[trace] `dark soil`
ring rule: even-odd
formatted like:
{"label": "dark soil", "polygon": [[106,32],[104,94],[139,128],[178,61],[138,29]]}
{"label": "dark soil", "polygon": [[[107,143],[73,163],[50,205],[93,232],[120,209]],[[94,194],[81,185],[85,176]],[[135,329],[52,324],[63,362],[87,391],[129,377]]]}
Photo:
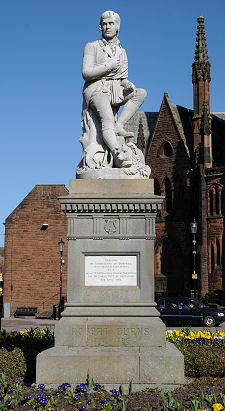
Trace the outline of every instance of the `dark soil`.
{"label": "dark soil", "polygon": [[[66,393],[59,393],[55,391],[51,392],[55,403],[47,410],[59,410],[72,411],[83,409],[88,409],[89,411],[98,410],[110,410],[117,411],[122,410],[122,398],[102,390],[100,392],[82,393],[77,394],[80,398],[80,400],[74,400],[73,404],[69,404],[69,402],[74,395],[69,395]],[[194,396],[200,400],[200,393],[203,392],[209,395],[211,389],[213,389],[217,397],[217,402],[222,403],[219,393],[224,393],[225,383],[225,378],[201,378],[190,381],[192,382],[172,391],[172,396],[176,402],[182,402],[181,410],[194,410],[191,400]],[[133,393],[131,397],[124,395],[124,401],[128,400],[126,406],[126,411],[148,411],[152,405],[153,411],[161,411],[164,409],[163,405],[163,401],[158,390],[152,389],[146,390],[145,388],[144,392],[139,392]],[[25,404],[22,397],[20,397],[20,403],[16,408],[16,410],[30,411],[34,409],[34,404]],[[34,396],[44,391],[42,390],[23,386],[23,395],[28,393]],[[108,408],[103,408],[104,404],[111,403],[111,409],[108,404]],[[205,407],[210,405],[206,403],[204,403]],[[86,403],[91,400],[91,403]],[[163,394],[167,397],[167,394]]]}

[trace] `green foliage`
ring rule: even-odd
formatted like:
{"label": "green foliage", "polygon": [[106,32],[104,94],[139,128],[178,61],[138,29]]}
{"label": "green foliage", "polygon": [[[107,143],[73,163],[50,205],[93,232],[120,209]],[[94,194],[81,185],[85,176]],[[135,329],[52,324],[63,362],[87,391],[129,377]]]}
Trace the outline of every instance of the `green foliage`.
{"label": "green foliage", "polygon": [[124,388],[122,384],[121,384],[119,388],[119,396],[118,398],[121,403],[121,411],[126,411],[126,408],[128,403],[128,399],[125,399]]}
{"label": "green foliage", "polygon": [[119,388],[119,393],[122,399],[124,396],[124,389],[122,383]]}
{"label": "green foliage", "polygon": [[47,393],[49,392],[43,392],[39,394],[38,394],[34,397],[31,398],[26,401],[25,400],[25,404],[33,406],[32,407],[32,411],[35,410],[36,410],[40,411],[44,409],[47,410],[52,410],[54,405],[55,405],[55,398],[50,394]]}
{"label": "green foliage", "polygon": [[[202,391],[200,394],[200,398],[190,394],[190,398],[192,405],[192,407],[193,411],[197,411],[204,408],[207,403],[207,406],[213,407],[213,404],[217,404],[217,398],[213,389],[211,389],[209,393],[205,394]],[[222,395],[223,397],[223,394],[219,394]]]}
{"label": "green foliage", "polygon": [[163,410],[166,411],[181,411],[182,409],[182,402],[177,402],[173,397],[170,391],[169,393],[168,391],[167,395],[161,392],[160,395],[163,401]]}
{"label": "green foliage", "polygon": [[[0,372],[4,371],[9,380],[18,378],[18,376],[22,376],[29,380],[34,380],[36,367],[36,356],[42,351],[50,347],[54,341],[54,334],[49,329],[41,330],[38,328],[31,328],[30,330],[9,333],[4,330],[0,332],[0,350],[2,357],[0,355]],[[11,352],[13,352],[16,347],[17,350],[12,358]],[[18,361],[17,358],[17,354],[18,352]]]}
{"label": "green foliage", "polygon": [[192,328],[186,327],[184,328],[181,329],[181,330],[185,335],[189,336],[190,335],[192,330],[190,329]]}
{"label": "green foliage", "polygon": [[21,331],[7,332],[6,330],[0,331],[0,347],[4,347],[9,351],[16,347],[23,349],[29,347],[35,347],[41,350],[48,348],[54,341],[54,335],[49,329],[41,330],[38,328],[32,328],[25,331]]}
{"label": "green foliage", "polygon": [[[161,397],[162,401],[158,402],[154,402],[154,398],[145,397],[139,398],[139,403],[133,407],[129,403],[129,396],[125,395],[122,384],[118,392],[116,389],[111,390],[113,395],[109,398],[107,392],[103,390],[96,390],[100,385],[95,383],[93,393],[88,393],[87,390],[77,396],[76,392],[69,383],[64,383],[55,390],[46,388],[44,384],[39,384],[36,389],[32,388],[27,392],[27,387],[23,386],[20,380],[10,384],[3,373],[0,379],[0,411],[14,411],[18,409],[35,410],[46,410],[50,411],[54,410],[61,411],[69,409],[73,409],[76,411],[84,409],[93,409],[105,411],[128,411],[134,410],[152,411],[156,409],[159,411],[185,411],[215,410],[222,410],[225,402],[225,394],[218,391],[216,392],[211,388],[206,389],[204,386],[204,391],[195,390],[195,386],[193,383],[194,395],[189,393],[192,391],[186,390],[182,401],[186,403],[183,406],[181,401],[177,401],[176,395],[177,391],[159,394],[159,390],[152,390],[156,395]],[[217,402],[221,399],[223,404]],[[86,386],[86,383],[79,386]],[[215,381],[211,384],[216,385]],[[135,401],[135,393],[133,398]],[[221,383],[222,388],[224,383]]]}
{"label": "green foliage", "polygon": [[[15,382],[10,386],[10,384],[6,381],[6,377],[2,372],[0,379],[0,385],[1,389],[0,396],[1,399],[0,404],[0,409],[3,411],[10,409],[16,409],[19,403],[19,396],[22,390],[21,387],[21,381],[19,380]],[[12,396],[13,394],[13,398],[12,400]]]}
{"label": "green foliage", "polygon": [[93,378],[90,377],[89,370],[88,370],[86,382],[87,390],[89,392],[93,389],[94,385],[94,382]]}
{"label": "green foliage", "polygon": [[132,378],[129,382],[128,388],[129,402],[130,407],[132,410],[132,396],[133,384],[133,380]]}
{"label": "green foliage", "polygon": [[225,352],[217,347],[200,345],[198,346],[187,346],[185,350],[184,360],[185,364],[185,375],[188,377],[203,377],[201,376],[221,377],[225,376]]}
{"label": "green foliage", "polygon": [[4,256],[4,247],[0,247],[0,256]]}
{"label": "green foliage", "polygon": [[133,395],[132,394],[132,384],[133,380],[132,378],[129,382],[128,391],[129,396]]}
{"label": "green foliage", "polygon": [[225,394],[224,393],[220,393],[220,395],[224,408],[225,406]]}
{"label": "green foliage", "polygon": [[225,376],[225,333],[221,331],[212,331],[205,329],[197,332],[193,331],[189,328],[184,328],[180,331],[176,330],[166,332],[166,339],[173,344],[184,354],[185,370],[185,375],[188,377],[218,377],[220,378]]}
{"label": "green foliage", "polygon": [[27,367],[26,364],[26,360],[25,356],[23,352],[20,348],[15,348],[15,349],[9,352],[5,349],[0,349],[0,373],[4,373],[6,377],[9,382],[14,381],[24,376],[26,372]]}
{"label": "green foliage", "polygon": [[215,403],[217,403],[217,398],[213,389],[211,389],[209,394],[205,395],[205,399],[208,404],[212,406]]}
{"label": "green foliage", "polygon": [[105,403],[102,409],[102,410],[106,411],[110,411],[113,410],[112,406],[108,401],[106,404]]}

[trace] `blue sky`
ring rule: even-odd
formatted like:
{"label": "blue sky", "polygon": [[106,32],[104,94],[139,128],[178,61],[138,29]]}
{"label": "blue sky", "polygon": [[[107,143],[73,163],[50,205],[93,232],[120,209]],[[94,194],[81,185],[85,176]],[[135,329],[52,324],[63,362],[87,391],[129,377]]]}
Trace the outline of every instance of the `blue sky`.
{"label": "blue sky", "polygon": [[101,35],[98,26],[101,13],[106,10],[113,10],[119,13],[121,18],[120,40],[127,52],[129,63],[129,78],[136,86],[145,88],[149,94],[141,110],[150,111],[159,111],[164,91],[167,91],[172,102],[189,108],[193,107],[192,98],[191,68],[194,57],[197,23],[197,16],[203,15],[205,20],[207,44],[212,76],[211,87],[211,111],[225,111],[225,50],[224,46],[225,30],[224,18],[225,14],[225,0],[160,0],[94,0],[0,0],[0,124],[1,158],[0,162],[1,176],[0,221],[0,246],[4,244],[4,222],[6,218],[36,184],[64,184],[68,187],[70,177],[75,179],[75,171],[81,155],[81,147],[78,140],[81,135],[81,112],[83,80],[81,74],[81,67],[83,48],[86,42],[98,39]]}

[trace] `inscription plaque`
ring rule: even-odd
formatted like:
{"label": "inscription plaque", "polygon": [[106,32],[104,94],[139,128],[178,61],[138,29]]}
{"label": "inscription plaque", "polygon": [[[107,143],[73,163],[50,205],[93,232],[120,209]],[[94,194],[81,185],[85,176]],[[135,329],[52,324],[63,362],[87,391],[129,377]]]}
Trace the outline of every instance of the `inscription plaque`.
{"label": "inscription plaque", "polygon": [[111,255],[98,256],[85,256],[85,286],[137,286],[137,256],[126,255],[120,256],[122,255],[110,256]]}
{"label": "inscription plaque", "polygon": [[91,346],[134,346],[138,345],[143,346],[147,346],[152,337],[151,335],[151,331],[149,327],[135,327],[137,326],[129,327],[97,326],[93,326],[81,327],[73,327],[71,330],[73,341],[74,346],[82,346],[86,345]]}

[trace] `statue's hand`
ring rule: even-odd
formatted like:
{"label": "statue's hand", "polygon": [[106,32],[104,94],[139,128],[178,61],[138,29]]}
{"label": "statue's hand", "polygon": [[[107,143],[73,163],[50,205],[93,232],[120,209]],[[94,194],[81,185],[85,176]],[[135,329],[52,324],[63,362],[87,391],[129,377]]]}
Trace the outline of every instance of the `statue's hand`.
{"label": "statue's hand", "polygon": [[135,85],[131,82],[129,80],[125,80],[124,82],[123,80],[123,86],[124,86],[126,90],[133,91],[135,90]]}
{"label": "statue's hand", "polygon": [[118,57],[114,58],[116,57],[112,57],[108,63],[107,64],[111,70],[115,70],[119,68],[120,64],[120,58]]}

